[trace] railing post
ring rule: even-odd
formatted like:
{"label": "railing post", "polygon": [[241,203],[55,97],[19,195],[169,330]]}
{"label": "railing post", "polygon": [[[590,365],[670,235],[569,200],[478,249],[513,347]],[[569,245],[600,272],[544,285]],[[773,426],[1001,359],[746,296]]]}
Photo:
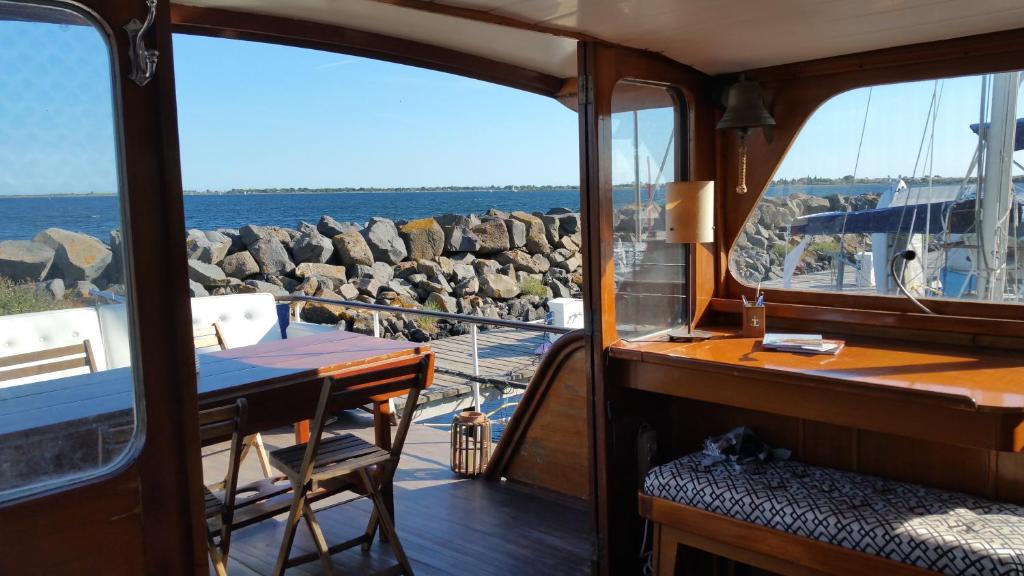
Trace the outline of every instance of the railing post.
{"label": "railing post", "polygon": [[380,331],[379,312],[374,310],[372,314],[373,320],[373,335],[376,339],[381,337]]}
{"label": "railing post", "polygon": [[[479,365],[478,342],[478,329],[476,324],[472,322],[471,327],[472,350],[473,358],[473,373],[476,378],[480,375]],[[474,409],[482,412],[482,404],[480,394],[480,387],[479,382],[475,378],[472,382],[472,388]]]}

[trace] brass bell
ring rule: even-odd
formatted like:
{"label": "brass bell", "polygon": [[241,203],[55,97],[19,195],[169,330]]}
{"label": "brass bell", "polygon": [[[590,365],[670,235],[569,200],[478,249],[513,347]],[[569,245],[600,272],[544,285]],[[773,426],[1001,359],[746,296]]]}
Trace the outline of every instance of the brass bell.
{"label": "brass bell", "polygon": [[776,124],[775,120],[765,107],[760,86],[756,81],[743,80],[732,85],[728,93],[727,108],[720,121],[717,125],[717,129],[745,129],[764,126],[772,126]]}
{"label": "brass bell", "polygon": [[739,194],[745,194],[747,190],[746,182],[747,164],[747,151],[746,136],[751,128],[772,126],[776,124],[775,120],[765,107],[759,84],[755,81],[741,80],[729,88],[726,110],[717,125],[717,129],[739,129],[739,161],[738,184],[735,191]]}

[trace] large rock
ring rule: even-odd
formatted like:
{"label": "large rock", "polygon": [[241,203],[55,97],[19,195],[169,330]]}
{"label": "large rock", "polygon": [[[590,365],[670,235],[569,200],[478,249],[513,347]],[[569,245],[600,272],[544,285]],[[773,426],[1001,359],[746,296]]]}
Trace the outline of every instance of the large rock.
{"label": "large rock", "polygon": [[112,251],[100,241],[92,236],[71,232],[57,228],[50,228],[37,235],[34,240],[50,247],[55,252],[52,266],[67,283],[79,281],[91,281],[101,276],[112,260]]}
{"label": "large rock", "polygon": [[560,233],[564,236],[570,236],[581,232],[582,230],[580,214],[576,213],[571,213],[569,214],[565,214],[560,217],[560,222],[559,227]]}
{"label": "large rock", "polygon": [[277,296],[286,296],[290,295],[288,289],[273,283],[254,279],[246,280],[243,285],[239,287],[239,292],[246,293],[268,293]]}
{"label": "large rock", "polygon": [[530,253],[537,254],[546,254],[551,251],[547,238],[546,228],[540,218],[521,211],[517,211],[511,213],[511,218],[521,222],[526,225],[527,230],[527,234],[525,246]]}
{"label": "large rock", "polygon": [[226,256],[220,265],[227,276],[241,280],[243,280],[260,272],[260,267],[252,255],[247,251],[242,251]]}
{"label": "large rock", "polygon": [[218,232],[205,232],[198,230],[190,230],[187,237],[186,244],[188,258],[197,260],[209,264],[218,264],[227,256],[232,245],[232,240],[227,236]]}
{"label": "large rock", "polygon": [[455,298],[441,293],[432,292],[428,297],[424,303],[425,307],[448,313],[457,313],[457,302]]}
{"label": "large rock", "polygon": [[265,227],[250,224],[244,226],[239,229],[239,234],[242,241],[246,246],[248,246],[262,239],[266,239],[272,237],[269,229]]}
{"label": "large rock", "polygon": [[353,283],[360,293],[372,297],[376,297],[377,295],[384,286],[384,284],[373,278],[362,278]]}
{"label": "large rock", "polygon": [[517,220],[510,219],[504,220],[509,238],[510,246],[513,249],[525,247],[526,243],[527,229],[525,224]]}
{"label": "large rock", "polygon": [[220,267],[193,259],[188,259],[188,275],[190,279],[201,284],[205,287],[223,287],[229,284],[228,278]]}
{"label": "large rock", "polygon": [[47,274],[54,259],[55,253],[54,249],[40,242],[18,240],[0,241],[0,277],[6,277],[16,282],[29,281],[35,282],[44,279]]}
{"label": "large rock", "polygon": [[336,284],[344,284],[347,280],[345,267],[319,263],[300,263],[296,268],[295,273],[299,278],[307,278],[311,277],[326,278],[331,280]]}
{"label": "large rock", "polygon": [[124,283],[124,245],[122,233],[118,228],[110,231],[108,244],[112,253],[112,259],[105,272],[106,277],[109,282],[116,283]]}
{"label": "large rock", "polygon": [[561,216],[547,215],[537,215],[543,224],[545,229],[546,237],[550,245],[554,245],[557,244],[561,236],[560,231],[560,226]]}
{"label": "large rock", "polygon": [[496,299],[503,299],[514,298],[520,294],[520,287],[517,281],[506,275],[494,273],[487,273],[478,277],[480,284],[480,293],[485,296]]}
{"label": "large rock", "polygon": [[354,222],[339,222],[327,215],[323,215],[317,225],[317,230],[323,235],[329,238],[333,238],[338,235],[346,232],[353,231],[357,232],[363,228]]}
{"label": "large rock", "polygon": [[451,225],[442,227],[445,236],[444,253],[473,252],[479,250],[481,243],[469,226],[461,225]]}
{"label": "large rock", "polygon": [[408,258],[412,260],[419,260],[423,259],[432,260],[437,258],[443,253],[445,242],[445,235],[441,227],[434,218],[424,218],[407,222],[399,228],[399,234],[405,243]]}
{"label": "large rock", "polygon": [[331,240],[321,234],[315,229],[309,229],[296,240],[292,246],[292,253],[297,263],[327,263],[335,251]]}
{"label": "large rock", "polygon": [[453,270],[450,275],[451,281],[458,283],[472,277],[476,277],[476,272],[471,264],[457,263],[453,265]]}
{"label": "large rock", "polygon": [[268,275],[277,276],[290,274],[294,270],[295,266],[283,244],[275,237],[270,237],[257,240],[249,246],[249,251],[259,266],[261,272]]}
{"label": "large rock", "polygon": [[332,241],[339,261],[345,266],[360,265],[371,266],[374,262],[374,257],[365,239],[358,231],[350,230],[334,236]]}
{"label": "large rock", "polygon": [[361,232],[375,260],[395,264],[405,259],[408,254],[405,243],[400,236],[394,223],[388,219],[375,217],[370,219],[366,228]]}
{"label": "large rock", "polygon": [[467,278],[460,282],[453,288],[453,292],[458,296],[462,297],[467,296],[471,296],[477,294],[480,288],[480,283],[478,278],[474,275],[474,276]]}
{"label": "large rock", "polygon": [[522,271],[531,274],[541,274],[545,272],[550,268],[550,264],[544,256],[539,254],[531,255],[521,250],[510,250],[496,255],[495,260],[503,265],[507,265],[511,264],[517,271]]}
{"label": "large rock", "polygon": [[189,282],[189,293],[192,298],[209,296],[209,293],[203,285],[195,281],[190,279]]}
{"label": "large rock", "polygon": [[503,221],[499,219],[493,219],[482,223],[472,228],[472,233],[478,238],[480,245],[476,252],[479,254],[492,254],[506,251],[510,249],[509,236],[505,225]]}

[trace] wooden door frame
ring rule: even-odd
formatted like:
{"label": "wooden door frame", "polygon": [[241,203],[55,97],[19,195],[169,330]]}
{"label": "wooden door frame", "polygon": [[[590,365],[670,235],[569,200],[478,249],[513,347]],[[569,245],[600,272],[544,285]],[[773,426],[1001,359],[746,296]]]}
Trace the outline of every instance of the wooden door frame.
{"label": "wooden door frame", "polygon": [[[580,84],[581,211],[586,227],[584,238],[584,295],[587,332],[588,419],[592,433],[592,492],[595,496],[593,510],[598,547],[596,572],[602,574],[627,573],[634,570],[628,525],[630,516],[636,516],[636,494],[627,494],[620,481],[625,472],[613,470],[610,457],[614,448],[613,429],[619,395],[607,380],[607,348],[616,340],[614,282],[612,258],[611,107],[612,92],[619,80],[630,79],[664,85],[672,88],[685,97],[688,131],[685,148],[688,152],[684,174],[693,180],[713,180],[715,175],[714,107],[711,101],[711,78],[701,72],[656,54],[584,40],[577,49]],[[699,319],[706,311],[715,287],[715,244],[704,244],[690,252],[695,316]]]}
{"label": "wooden door frame", "polygon": [[122,26],[132,19],[145,20],[147,7],[142,0],[78,0],[78,4],[103,24],[115,56],[113,73],[120,158],[122,230],[125,241],[125,275],[132,292],[129,311],[138,397],[139,429],[125,459],[101,476],[0,507],[0,542],[18,553],[0,555],[0,573],[206,574],[207,570],[201,496],[202,472],[199,451],[196,393],[185,250],[182,233],[185,228],[180,170],[169,1],[159,0],[155,22],[145,39],[148,45],[159,50],[156,78],[142,88],[129,79],[128,37]]}

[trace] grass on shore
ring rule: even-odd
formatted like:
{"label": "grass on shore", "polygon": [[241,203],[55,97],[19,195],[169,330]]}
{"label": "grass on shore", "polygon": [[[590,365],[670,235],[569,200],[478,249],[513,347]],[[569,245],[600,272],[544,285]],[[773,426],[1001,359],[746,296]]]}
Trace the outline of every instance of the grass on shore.
{"label": "grass on shore", "polygon": [[526,277],[520,284],[520,292],[522,295],[529,296],[545,297],[547,294],[547,288],[540,279],[532,277]]}
{"label": "grass on shore", "polygon": [[35,284],[19,284],[6,277],[0,277],[0,316],[62,309],[74,307],[76,303],[64,301],[55,301],[38,292]]}

